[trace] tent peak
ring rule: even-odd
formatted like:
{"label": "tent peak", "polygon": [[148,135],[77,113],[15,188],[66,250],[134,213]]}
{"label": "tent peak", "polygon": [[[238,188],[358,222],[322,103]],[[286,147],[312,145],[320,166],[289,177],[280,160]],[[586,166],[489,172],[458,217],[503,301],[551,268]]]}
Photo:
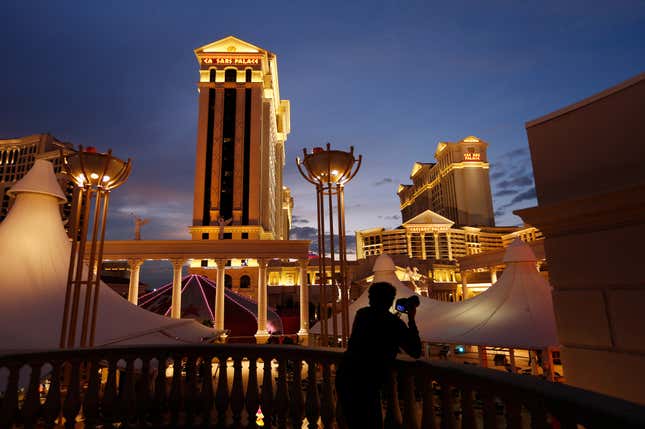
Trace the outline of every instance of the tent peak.
{"label": "tent peak", "polygon": [[533,262],[537,262],[537,259],[533,251],[530,246],[518,238],[516,238],[507,248],[504,257],[503,262],[506,263]]}
{"label": "tent peak", "polygon": [[12,197],[20,193],[35,193],[42,194],[57,198],[61,204],[67,201],[65,195],[62,191],[54,172],[52,163],[41,159],[37,159],[32,167],[27,174],[23,177],[6,192]]}
{"label": "tent peak", "polygon": [[394,272],[396,268],[394,263],[392,259],[389,255],[385,254],[380,254],[376,259],[373,268],[373,272]]}

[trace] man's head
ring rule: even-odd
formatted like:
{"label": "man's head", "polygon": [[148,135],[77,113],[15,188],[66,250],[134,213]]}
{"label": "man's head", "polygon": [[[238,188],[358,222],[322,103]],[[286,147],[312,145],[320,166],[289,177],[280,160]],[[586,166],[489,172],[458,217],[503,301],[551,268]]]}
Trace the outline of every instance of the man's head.
{"label": "man's head", "polygon": [[368,292],[369,302],[370,306],[379,309],[385,310],[389,309],[392,305],[394,301],[396,294],[396,288],[389,283],[385,282],[378,282],[371,285]]}

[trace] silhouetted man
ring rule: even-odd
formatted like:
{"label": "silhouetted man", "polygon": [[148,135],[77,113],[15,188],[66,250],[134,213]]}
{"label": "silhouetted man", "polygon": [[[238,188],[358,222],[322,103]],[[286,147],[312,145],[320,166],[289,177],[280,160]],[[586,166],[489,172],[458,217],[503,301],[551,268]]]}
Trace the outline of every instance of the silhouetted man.
{"label": "silhouetted man", "polygon": [[421,356],[421,343],[415,321],[416,306],[408,310],[408,325],[389,311],[396,294],[396,289],[389,283],[379,282],[373,284],[369,290],[369,307],[364,307],[357,311],[347,349],[339,366],[336,377],[337,392],[343,414],[350,429],[359,428],[378,429],[384,427],[380,397],[380,390],[385,383],[392,368],[397,354],[400,348],[416,359]]}

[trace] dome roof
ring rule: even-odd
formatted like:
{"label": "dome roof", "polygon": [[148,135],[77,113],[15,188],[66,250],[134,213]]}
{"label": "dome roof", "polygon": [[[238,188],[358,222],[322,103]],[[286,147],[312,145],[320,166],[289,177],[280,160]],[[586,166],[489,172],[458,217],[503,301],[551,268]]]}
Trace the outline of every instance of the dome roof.
{"label": "dome roof", "polygon": [[52,164],[45,160],[38,159],[26,175],[11,187],[7,192],[8,195],[14,196],[19,193],[37,193],[52,196],[58,199],[61,204],[67,201],[65,195],[62,191],[54,172]]}

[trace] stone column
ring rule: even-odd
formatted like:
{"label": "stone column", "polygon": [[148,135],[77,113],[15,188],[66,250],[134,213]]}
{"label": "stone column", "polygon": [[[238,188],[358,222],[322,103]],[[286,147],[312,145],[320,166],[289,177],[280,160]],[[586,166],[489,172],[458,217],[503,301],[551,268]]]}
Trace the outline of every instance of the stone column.
{"label": "stone column", "polygon": [[182,271],[184,260],[180,259],[171,260],[173,267],[173,277],[172,296],[171,313],[171,317],[177,319],[181,318],[181,293]]}
{"label": "stone column", "polygon": [[449,260],[453,260],[452,250],[451,241],[451,237],[449,232],[446,232],[446,238],[448,250],[448,258]]}
{"label": "stone column", "polygon": [[138,303],[138,298],[139,280],[140,268],[144,261],[141,259],[131,259],[127,261],[129,266],[130,272],[130,276],[128,296],[128,301],[135,305],[139,304]]}
{"label": "stone column", "polygon": [[462,271],[461,275],[462,291],[463,296],[463,300],[466,300],[468,297],[468,288],[467,277],[467,273],[466,271]]}
{"label": "stone column", "polygon": [[406,232],[406,237],[407,253],[409,258],[412,258],[412,234]]}
{"label": "stone column", "polygon": [[307,281],[307,272],[308,260],[299,260],[300,293],[300,328],[298,332],[299,342],[304,345],[308,345],[309,339],[309,287]]}
{"label": "stone column", "polygon": [[258,323],[258,329],[255,335],[256,341],[259,344],[263,344],[267,342],[270,336],[266,328],[267,318],[267,282],[266,275],[268,262],[264,259],[258,259],[258,295],[257,299],[258,307],[258,313],[257,317]]}
{"label": "stone column", "polygon": [[218,330],[224,330],[224,322],[225,314],[224,316],[225,298],[225,266],[227,261],[224,259],[216,259],[217,273],[216,290],[214,308],[214,328]]}
{"label": "stone column", "polygon": [[491,276],[491,284],[493,284],[497,282],[497,274],[496,267],[492,267],[490,270]]}
{"label": "stone column", "polygon": [[439,234],[436,232],[433,233],[434,240],[435,260],[439,260],[440,258],[439,239]]}
{"label": "stone column", "polygon": [[423,233],[420,233],[421,244],[421,248],[422,258],[424,261],[427,257],[426,253],[425,238],[425,233],[421,232]]}

